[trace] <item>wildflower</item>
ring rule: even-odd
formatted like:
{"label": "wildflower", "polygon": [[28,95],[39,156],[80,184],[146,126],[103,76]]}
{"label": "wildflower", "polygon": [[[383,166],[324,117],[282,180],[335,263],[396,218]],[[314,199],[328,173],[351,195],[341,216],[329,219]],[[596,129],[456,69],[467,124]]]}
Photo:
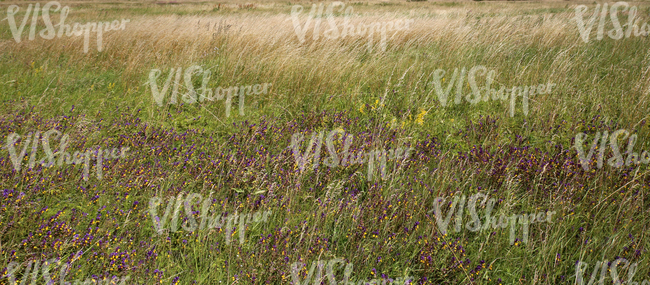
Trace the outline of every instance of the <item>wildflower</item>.
{"label": "wildflower", "polygon": [[416,119],[415,122],[420,125],[423,125],[424,117],[428,112],[422,109],[421,108],[421,112],[418,114]]}

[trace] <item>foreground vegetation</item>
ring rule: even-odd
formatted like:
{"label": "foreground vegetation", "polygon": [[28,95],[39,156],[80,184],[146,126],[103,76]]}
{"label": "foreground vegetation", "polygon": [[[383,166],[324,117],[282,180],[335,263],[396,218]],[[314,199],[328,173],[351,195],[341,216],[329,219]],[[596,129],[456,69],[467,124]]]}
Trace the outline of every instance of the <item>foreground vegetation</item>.
{"label": "foreground vegetation", "polygon": [[[290,15],[293,4],[305,6],[302,15],[308,15],[312,2],[262,2],[245,5],[233,2],[168,4],[136,3],[71,3],[67,22],[130,20],[125,30],[104,33],[102,52],[98,52],[92,39],[89,52],[83,53],[83,36],[27,40],[31,19],[17,44],[7,23],[0,24],[0,100],[0,132],[4,147],[0,156],[0,272],[5,276],[12,261],[21,264],[16,280],[23,280],[28,262],[57,258],[71,267],[64,280],[129,276],[136,284],[291,284],[291,264],[304,262],[300,278],[306,277],[313,261],[341,258],[354,265],[351,281],[414,276],[416,284],[574,284],[577,261],[588,263],[587,282],[597,262],[622,257],[639,264],[633,281],[650,280],[647,236],[650,181],[646,164],[598,168],[595,155],[587,172],[580,164],[573,144],[576,133],[588,133],[586,150],[597,132],[625,129],[638,135],[634,151],[650,150],[647,116],[650,106],[650,59],[646,36],[582,41],[573,19],[575,5],[564,2],[345,2],[354,9],[353,24],[414,19],[409,29],[391,34],[384,52],[363,37],[315,40],[309,30],[302,44],[296,35]],[[350,152],[409,147],[413,149],[405,163],[390,163],[383,179],[367,179],[368,164],[309,167],[300,172],[291,144],[293,134],[302,132],[307,142],[312,134],[337,129],[354,136]],[[20,153],[28,133],[52,129],[69,135],[68,151],[129,146],[128,157],[104,161],[102,178],[83,179],[83,165],[29,166],[30,146],[17,172],[5,142],[12,132],[24,137],[14,146]],[[160,87],[172,68],[188,68],[195,65],[212,71],[209,88],[273,83],[268,92],[246,98],[243,116],[235,96],[229,117],[223,100],[157,105],[153,98],[148,78],[152,69],[161,69]],[[530,224],[528,242],[523,242],[519,225],[515,243],[510,243],[510,229],[466,230],[465,224],[472,220],[469,206],[465,206],[462,231],[455,231],[455,214],[444,235],[432,211],[435,198],[445,197],[445,216],[454,197],[478,193],[496,199],[493,216],[556,211],[551,222]],[[267,222],[250,224],[245,231],[245,242],[239,243],[240,228],[231,233],[223,226],[187,232],[188,215],[181,209],[178,231],[157,233],[149,208],[152,197],[159,197],[158,216],[162,218],[170,198],[195,193],[211,199],[209,214],[271,212]],[[448,104],[443,107],[431,79],[436,69],[446,70],[442,85],[446,89],[455,69],[471,69],[478,65],[494,71],[493,88],[556,83],[550,93],[531,96],[527,115],[518,97],[512,117],[508,100],[485,100],[472,105],[465,98],[472,88],[462,82],[462,102],[452,104],[457,88],[453,86]],[[647,3],[629,3],[638,6],[642,22],[650,22]],[[203,207],[196,201],[192,213],[200,224]],[[340,155],[345,140],[336,136],[333,147]],[[618,274],[626,282],[629,269],[620,267]],[[486,203],[476,206],[483,221]],[[49,273],[58,283],[58,266]],[[627,141],[620,137],[621,152],[626,151]],[[46,155],[39,145],[37,161]],[[201,86],[201,77],[192,77],[196,86]],[[15,18],[22,20],[27,4]],[[340,282],[344,267],[335,272]],[[329,154],[324,142],[321,157]],[[605,160],[614,155],[606,148]],[[51,139],[53,150],[60,140]],[[477,80],[482,88],[484,75]]]}

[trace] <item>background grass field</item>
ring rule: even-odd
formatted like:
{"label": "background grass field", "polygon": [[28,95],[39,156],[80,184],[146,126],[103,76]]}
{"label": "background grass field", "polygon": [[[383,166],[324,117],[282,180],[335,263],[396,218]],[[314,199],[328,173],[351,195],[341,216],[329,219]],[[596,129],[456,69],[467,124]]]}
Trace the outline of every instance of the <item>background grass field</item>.
{"label": "background grass field", "polygon": [[[310,30],[301,44],[291,23],[291,6],[303,4],[305,16],[316,2],[294,1],[153,3],[136,1],[94,2],[61,2],[72,9],[65,23],[130,19],[125,30],[104,33],[103,51],[98,53],[92,32],[89,53],[83,53],[83,36],[28,40],[31,18],[17,44],[6,20],[0,23],[0,134],[4,146],[8,135],[56,129],[70,136],[69,151],[130,146],[132,156],[104,163],[104,179],[82,180],[83,167],[70,165],[28,168],[29,150],[21,171],[14,171],[6,146],[0,153],[0,272],[5,276],[9,262],[21,263],[17,281],[23,279],[27,262],[57,258],[71,265],[66,280],[127,276],[136,284],[291,284],[290,264],[304,262],[303,278],[313,261],[342,258],[354,265],[352,281],[413,276],[417,284],[575,284],[575,262],[588,262],[587,280],[597,262],[622,257],[639,265],[634,281],[650,280],[648,242],[650,182],[647,165],[595,168],[584,172],[572,144],[577,133],[588,133],[590,143],[595,133],[625,129],[638,135],[635,151],[650,150],[650,138],[647,120],[650,109],[650,56],[647,36],[597,40],[593,31],[589,43],[582,42],[574,20],[576,2],[424,2],[380,1],[344,2],[354,8],[353,24],[414,19],[410,29],[391,33],[385,50],[367,48],[368,37],[313,40]],[[353,150],[387,149],[405,145],[414,149],[407,163],[390,166],[386,180],[367,181],[367,165],[299,170],[289,146],[293,133],[329,132],[337,127],[354,136]],[[165,201],[157,210],[161,217],[169,197],[196,192],[207,198],[213,191],[210,212],[273,211],[270,221],[246,228],[246,243],[225,244],[225,229],[156,233],[147,207],[154,195]],[[431,211],[434,198],[482,192],[499,201],[492,215],[557,211],[551,223],[532,224],[528,243],[509,244],[509,229],[441,233]],[[496,72],[494,85],[517,86],[556,83],[551,93],[531,97],[529,115],[525,116],[519,98],[512,118],[506,101],[441,105],[430,81],[435,70],[470,69],[478,64]],[[152,69],[162,70],[159,87],[171,68],[194,66],[212,69],[210,88],[272,83],[269,93],[246,97],[244,116],[236,112],[237,98],[227,118],[224,101],[156,106],[147,80]],[[628,2],[638,7],[641,23],[650,22],[648,2]],[[22,20],[28,2],[1,2],[2,18],[11,3],[22,7],[16,18]],[[227,31],[214,31],[219,24],[231,25]],[[627,269],[619,269],[619,276],[627,282]],[[596,2],[588,2],[590,17]],[[45,26],[39,17],[37,33]],[[73,256],[80,250],[85,253],[74,261]],[[53,280],[61,274],[52,268]],[[198,203],[193,214],[201,216]],[[612,28],[608,17],[605,32]],[[55,24],[59,14],[51,12]]]}

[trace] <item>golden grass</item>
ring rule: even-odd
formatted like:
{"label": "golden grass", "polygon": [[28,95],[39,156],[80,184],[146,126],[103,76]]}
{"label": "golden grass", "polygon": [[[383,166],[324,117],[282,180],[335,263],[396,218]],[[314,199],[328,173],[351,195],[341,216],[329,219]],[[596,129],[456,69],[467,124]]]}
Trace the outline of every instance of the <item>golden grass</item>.
{"label": "golden grass", "polygon": [[[113,31],[104,34],[104,51],[98,54],[92,33],[89,53],[83,53],[83,37],[77,37],[15,42],[7,37],[0,44],[0,52],[20,52],[22,59],[67,57],[67,65],[101,71],[120,69],[123,86],[142,86],[151,68],[166,69],[179,66],[208,65],[218,76],[211,78],[211,85],[231,85],[254,82],[274,82],[275,88],[269,99],[325,93],[345,93],[353,103],[357,101],[363,88],[387,90],[386,82],[397,82],[394,76],[404,76],[402,87],[414,94],[424,89],[431,73],[438,68],[449,69],[482,65],[497,71],[496,84],[511,86],[552,82],[558,84],[555,94],[533,98],[532,109],[541,109],[541,113],[550,113],[552,118],[561,113],[574,113],[583,109],[584,102],[597,102],[606,108],[598,95],[598,80],[599,76],[582,74],[580,84],[595,87],[575,89],[572,74],[580,70],[597,70],[601,53],[594,53],[579,37],[575,24],[572,20],[574,3],[559,2],[529,3],[464,3],[458,6],[445,7],[444,3],[420,2],[388,2],[376,1],[363,5],[345,4],[354,8],[354,16],[349,18],[352,25],[414,19],[410,29],[389,33],[386,52],[381,52],[378,43],[381,37],[375,32],[370,52],[367,36],[349,36],[337,39],[326,39],[322,34],[328,28],[327,19],[323,18],[319,40],[312,39],[313,24],[306,34],[304,43],[300,43],[292,24],[289,3],[256,2],[253,9],[238,8],[238,2],[229,2],[214,12],[214,4],[170,5],[138,4],[143,9],[161,9],[196,15],[154,15],[114,14],[84,6],[73,6],[67,23],[127,18],[131,20],[125,31]],[[641,110],[647,109],[647,99],[648,72],[640,76],[630,75],[634,95],[621,98],[623,104]],[[227,33],[207,30],[197,23],[223,23],[232,25]],[[632,38],[609,42],[613,49],[625,49],[629,42],[641,39]],[[622,118],[636,122],[645,116],[636,112],[632,114],[622,112]],[[303,7],[301,22],[303,26],[312,2],[299,2]],[[544,9],[567,9],[559,13],[543,13]],[[335,19],[340,30],[344,16],[338,15]],[[526,58],[526,50],[537,51],[531,58]],[[149,97],[147,91],[139,91],[138,96]],[[53,22],[58,23],[58,17],[54,16]],[[510,60],[523,57],[527,60]],[[326,10],[328,2],[323,2]]]}

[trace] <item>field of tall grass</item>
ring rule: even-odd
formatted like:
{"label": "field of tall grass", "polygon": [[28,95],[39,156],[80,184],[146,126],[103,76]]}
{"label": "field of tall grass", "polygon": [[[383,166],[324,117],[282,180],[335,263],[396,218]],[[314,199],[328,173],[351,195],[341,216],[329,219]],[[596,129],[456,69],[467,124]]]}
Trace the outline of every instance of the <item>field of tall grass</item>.
{"label": "field of tall grass", "polygon": [[[344,3],[353,13],[336,8],[332,18],[326,18],[329,2],[263,0],[255,2],[133,1],[76,1],[59,3],[69,7],[66,24],[129,20],[124,29],[104,32],[100,52],[94,31],[86,53],[83,36],[44,38],[38,33],[47,27],[40,14],[32,29],[32,17],[25,14],[32,1],[0,2],[0,18],[6,18],[11,5],[18,5],[16,25],[26,22],[18,43],[7,19],[0,21],[0,196],[0,284],[40,284],[100,280],[129,277],[125,284],[333,284],[319,263],[339,258],[352,265],[351,272],[342,265],[333,268],[337,284],[379,281],[411,276],[411,284],[578,284],[615,283],[615,274],[626,284],[650,279],[650,196],[650,178],[647,163],[613,166],[607,161],[616,155],[607,138],[597,144],[586,171],[574,144],[577,133],[586,133],[585,153],[597,135],[622,129],[638,136],[633,151],[650,150],[650,53],[647,34],[613,39],[606,34],[613,27],[608,12],[604,24],[605,37],[597,39],[598,18],[586,43],[575,20],[577,5],[586,4],[585,23],[591,18],[597,2],[479,1],[451,2],[361,1]],[[211,72],[207,88],[269,84],[267,92],[232,98],[230,114],[226,117],[227,98],[187,102],[184,72],[194,65]],[[493,75],[492,89],[555,84],[546,94],[531,95],[526,107],[521,96],[513,102],[489,95],[472,104],[469,71],[479,65]],[[413,20],[408,28],[389,32],[382,50],[379,31],[370,36],[324,37],[332,19],[340,28],[345,20],[354,26]],[[555,212],[547,221],[497,228],[484,226],[488,204],[493,204],[492,217]],[[380,163],[380,157],[354,164],[342,162],[347,139],[350,153],[409,148],[408,158]],[[127,156],[90,162],[86,179],[83,159],[76,160],[74,151],[99,150],[129,148]],[[324,7],[323,15],[314,17],[301,42],[291,13],[295,4],[303,7],[297,23],[305,25],[313,5]],[[73,163],[47,163],[47,158],[61,146],[64,135]],[[157,89],[170,77],[168,93],[159,106],[154,99],[150,77],[158,69]],[[646,2],[627,2],[637,8],[638,26],[650,22],[650,5]],[[234,220],[233,214],[269,213],[267,221]],[[620,136],[617,141],[624,159],[628,158],[628,139]],[[436,88],[436,73],[443,90],[451,89],[444,105]],[[616,273],[608,266],[621,257],[638,267],[619,265]],[[189,81],[198,90],[203,83],[198,71]],[[470,231],[477,212],[484,230]],[[477,72],[476,83],[483,88],[488,73]],[[178,104],[169,104],[173,87],[178,89]],[[617,18],[624,25],[630,13],[621,9]],[[55,25],[61,15],[52,8],[49,15]],[[341,161],[334,166],[332,153],[338,153]],[[580,263],[589,265],[578,279]],[[473,207],[470,197],[483,194]],[[180,67],[180,86],[173,82]],[[48,131],[50,154],[43,138]],[[319,32],[314,31],[316,20],[321,20]],[[448,219],[446,232],[440,227]]]}

